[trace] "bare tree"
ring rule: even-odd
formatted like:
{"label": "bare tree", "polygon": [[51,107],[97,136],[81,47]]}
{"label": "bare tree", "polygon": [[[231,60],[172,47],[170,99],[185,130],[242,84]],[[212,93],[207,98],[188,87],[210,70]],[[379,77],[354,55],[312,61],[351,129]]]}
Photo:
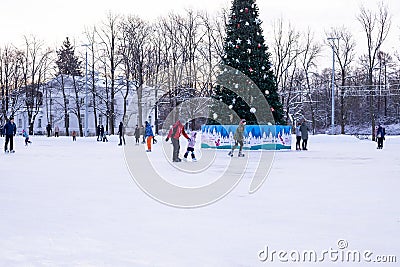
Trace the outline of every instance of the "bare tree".
{"label": "bare tree", "polygon": [[313,34],[309,28],[306,33],[304,42],[302,50],[304,51],[301,56],[301,63],[303,71],[304,71],[306,84],[307,94],[309,104],[311,115],[313,133],[315,133],[316,123],[316,117],[315,110],[317,109],[315,105],[317,104],[312,97],[312,93],[313,89],[311,85],[310,76],[312,69],[316,67],[316,58],[320,55],[321,49],[321,45],[313,40]]}
{"label": "bare tree", "polygon": [[[372,89],[373,81],[373,71],[376,63],[376,59],[381,46],[387,37],[390,29],[391,23],[391,18],[388,11],[388,7],[381,2],[378,7],[378,11],[379,12],[375,13],[371,10],[369,10],[362,6],[360,8],[360,12],[357,16],[357,19],[360,23],[366,35],[367,45],[367,52],[368,82],[369,88]],[[373,102],[374,101],[374,97],[371,89],[369,99],[369,109],[371,125],[372,136],[372,140],[375,140],[375,118]]]}
{"label": "bare tree", "polygon": [[106,70],[110,72],[105,74],[108,76],[109,74],[110,84],[110,100],[107,107],[108,108],[107,112],[109,116],[109,125],[111,134],[114,134],[115,128],[115,106],[116,84],[116,71],[118,66],[121,62],[120,56],[118,54],[119,43],[118,42],[120,39],[119,24],[120,16],[108,12],[106,21],[103,23],[103,27],[98,31],[98,35],[101,40],[101,44],[104,49],[104,54],[107,60],[105,63],[108,65]]}
{"label": "bare tree", "polygon": [[291,102],[296,95],[293,91],[297,72],[297,62],[302,51],[299,46],[300,33],[292,27],[290,22],[285,30],[283,19],[279,19],[273,24],[274,36],[273,50],[274,52],[274,72],[276,76],[278,88],[282,96],[282,103],[284,104],[286,112],[286,123],[289,123]]}
{"label": "bare tree", "polygon": [[345,134],[345,129],[346,119],[344,97],[344,87],[346,84],[347,75],[350,70],[350,66],[354,59],[355,53],[354,49],[356,44],[354,40],[353,36],[344,26],[339,28],[332,28],[330,32],[326,34],[328,38],[334,36],[340,40],[337,42],[332,42],[327,44],[332,47],[340,68],[341,79],[340,102],[340,116],[341,134]]}

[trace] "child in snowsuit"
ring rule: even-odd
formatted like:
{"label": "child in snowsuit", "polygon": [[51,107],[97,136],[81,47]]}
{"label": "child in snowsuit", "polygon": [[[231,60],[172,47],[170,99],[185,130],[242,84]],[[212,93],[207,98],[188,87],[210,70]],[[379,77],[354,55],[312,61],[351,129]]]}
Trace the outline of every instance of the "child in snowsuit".
{"label": "child in snowsuit", "polygon": [[196,141],[196,138],[197,132],[192,132],[191,135],[190,139],[188,140],[188,144],[186,153],[184,155],[184,160],[187,161],[188,154],[191,152],[192,161],[194,162],[197,161],[195,157],[194,150],[195,145]]}
{"label": "child in snowsuit", "polygon": [[29,140],[29,134],[24,130],[23,129],[22,134],[25,139],[25,146],[26,146],[32,142]]}

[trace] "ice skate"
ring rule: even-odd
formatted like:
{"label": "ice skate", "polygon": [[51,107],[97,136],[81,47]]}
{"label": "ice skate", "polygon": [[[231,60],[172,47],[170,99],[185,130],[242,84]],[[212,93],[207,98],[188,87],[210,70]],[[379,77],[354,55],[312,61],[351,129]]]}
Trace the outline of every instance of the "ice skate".
{"label": "ice skate", "polygon": [[233,151],[230,151],[228,154],[228,156],[233,157]]}
{"label": "ice skate", "polygon": [[244,157],[246,155],[241,152],[239,152],[238,155],[238,157]]}
{"label": "ice skate", "polygon": [[182,161],[187,162],[188,161],[187,158],[184,157],[182,160]]}
{"label": "ice skate", "polygon": [[193,157],[192,162],[197,162],[197,160],[198,159],[194,158]]}

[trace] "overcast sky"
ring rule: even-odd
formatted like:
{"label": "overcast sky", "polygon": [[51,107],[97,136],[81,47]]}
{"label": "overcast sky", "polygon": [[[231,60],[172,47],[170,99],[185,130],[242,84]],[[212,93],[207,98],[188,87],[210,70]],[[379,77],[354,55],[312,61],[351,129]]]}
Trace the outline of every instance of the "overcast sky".
{"label": "overcast sky", "polygon": [[[38,37],[51,47],[59,47],[66,36],[75,39],[82,39],[85,26],[91,26],[97,24],[104,19],[108,11],[124,14],[134,14],[149,20],[154,20],[158,17],[166,14],[170,11],[181,12],[186,8],[206,10],[215,12],[231,5],[231,0],[152,0],[148,1],[140,0],[71,0],[67,1],[41,0],[10,0],[2,2],[0,12],[0,47],[9,43],[19,46],[22,42],[23,35],[34,35]],[[361,4],[374,9],[381,0],[281,0],[277,1],[265,0],[258,0],[257,3],[260,9],[260,17],[263,21],[264,34],[267,41],[271,40],[272,30],[271,24],[275,20],[282,17],[299,30],[305,30],[308,26],[315,34],[315,39],[323,42],[325,38],[324,32],[335,26],[347,26],[356,37],[361,50],[365,44],[365,40],[360,24],[355,17],[358,13]],[[386,50],[399,50],[400,42],[400,0],[383,0],[388,5],[392,18],[391,33],[385,45]],[[329,58],[328,50],[323,52]]]}

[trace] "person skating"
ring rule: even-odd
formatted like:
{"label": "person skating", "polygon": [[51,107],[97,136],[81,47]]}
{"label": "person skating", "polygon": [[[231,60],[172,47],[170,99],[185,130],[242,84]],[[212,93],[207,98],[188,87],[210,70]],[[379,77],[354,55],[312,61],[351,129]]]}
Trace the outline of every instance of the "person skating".
{"label": "person skating", "polygon": [[301,150],[301,148],[300,143],[302,138],[301,137],[301,133],[300,128],[301,124],[299,122],[296,128],[295,127],[296,141],[296,150]]}
{"label": "person skating", "polygon": [[[12,117],[10,117],[10,118],[6,123],[3,128],[3,133],[5,136],[5,145],[4,149],[5,153],[12,152],[10,153],[14,153],[15,152],[13,146],[13,138],[16,134],[16,130],[17,128],[14,122],[14,118]],[[8,144],[10,144],[9,147],[9,151],[8,148]]]}
{"label": "person skating", "polygon": [[383,147],[383,142],[385,139],[385,128],[383,127],[379,124],[378,126],[377,133],[377,141],[378,145],[377,149],[382,149]]}
{"label": "person skating", "polygon": [[107,136],[108,134],[108,132],[103,130],[103,134],[100,140],[101,141],[102,140],[104,142],[108,142]]}
{"label": "person skating", "polygon": [[103,139],[104,142],[104,135],[105,131],[104,130],[104,126],[102,125],[99,126],[100,141]]}
{"label": "person skating", "polygon": [[192,132],[191,135],[190,140],[188,142],[187,150],[185,154],[184,155],[184,161],[187,161],[188,154],[191,153],[192,160],[193,162],[197,161],[197,160],[195,156],[194,149],[196,141],[197,132]]}
{"label": "person skating", "polygon": [[147,143],[145,141],[145,128],[142,124],[140,128],[140,133],[142,136],[142,144],[143,144]]}
{"label": "person skating", "polygon": [[170,138],[171,138],[172,143],[173,147],[173,156],[172,158],[173,162],[181,162],[181,160],[179,157],[179,152],[180,148],[179,139],[182,134],[189,141],[191,140],[184,130],[184,126],[181,122],[180,120],[177,120],[170,130],[166,139],[167,143]]}
{"label": "person skating", "polygon": [[302,125],[301,123],[300,129],[302,141],[302,150],[309,150],[307,149],[308,135],[309,129],[305,121],[303,119]]}
{"label": "person skating", "polygon": [[140,127],[139,129],[138,125],[136,125],[134,133],[135,140],[135,144],[138,145],[139,145],[140,141]]}
{"label": "person skating", "polygon": [[102,135],[100,133],[100,125],[97,125],[96,127],[96,131],[97,141],[101,141],[102,139]]}
{"label": "person skating", "polygon": [[55,137],[59,137],[59,127],[60,126],[56,125],[54,131],[54,135]]}
{"label": "person skating", "polygon": [[49,122],[47,126],[46,125],[47,137],[50,137],[51,135],[52,127],[51,129],[51,125]]}
{"label": "person skating", "polygon": [[232,157],[233,157],[234,150],[239,146],[239,150],[238,157],[244,157],[244,154],[242,153],[244,137],[244,132],[246,123],[246,119],[242,119],[239,124],[234,134],[234,138],[235,144],[232,148],[232,150],[227,154]]}
{"label": "person skating", "polygon": [[145,123],[145,137],[147,138],[146,142],[147,140],[147,148],[146,152],[151,152],[152,146],[152,139],[154,136],[151,125],[150,124],[147,120]]}
{"label": "person skating", "polygon": [[24,130],[26,129],[23,129],[22,134],[22,135],[25,139],[25,146],[28,146],[28,144],[32,143],[29,139],[29,135],[27,131]]}
{"label": "person skating", "polygon": [[72,140],[75,141],[76,141],[77,132],[74,130],[73,129],[71,136],[72,134]]}
{"label": "person skating", "polygon": [[124,146],[126,144],[124,134],[124,127],[122,122],[120,122],[119,127],[118,133],[119,135],[119,139],[120,141],[118,145],[121,146],[123,141]]}

